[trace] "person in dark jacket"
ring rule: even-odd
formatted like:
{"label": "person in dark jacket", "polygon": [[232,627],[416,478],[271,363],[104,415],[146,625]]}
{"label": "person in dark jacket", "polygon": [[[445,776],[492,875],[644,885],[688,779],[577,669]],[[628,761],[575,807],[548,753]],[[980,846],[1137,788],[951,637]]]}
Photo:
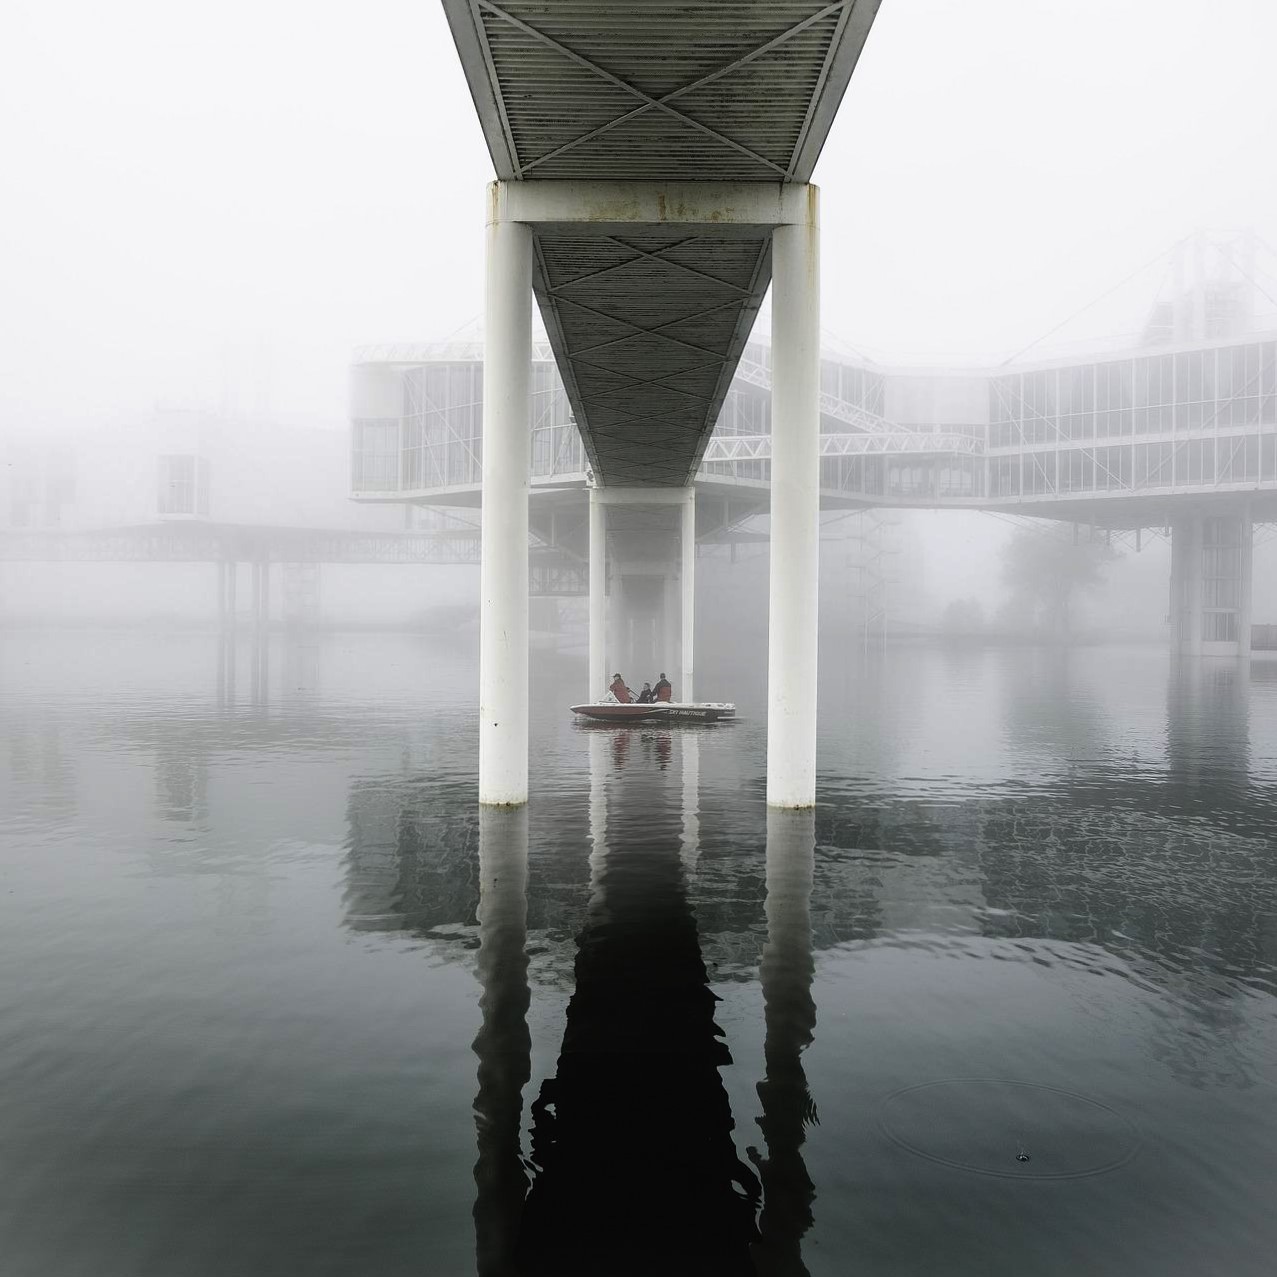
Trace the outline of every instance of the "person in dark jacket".
{"label": "person in dark jacket", "polygon": [[637,698],[637,703],[644,704],[651,704],[655,699],[651,683],[645,682]]}
{"label": "person in dark jacket", "polygon": [[624,704],[632,703],[633,697],[631,692],[619,673],[615,673],[609,689],[618,702]]}
{"label": "person in dark jacket", "polygon": [[653,699],[658,702],[670,702],[672,699],[672,686],[663,671],[653,691]]}

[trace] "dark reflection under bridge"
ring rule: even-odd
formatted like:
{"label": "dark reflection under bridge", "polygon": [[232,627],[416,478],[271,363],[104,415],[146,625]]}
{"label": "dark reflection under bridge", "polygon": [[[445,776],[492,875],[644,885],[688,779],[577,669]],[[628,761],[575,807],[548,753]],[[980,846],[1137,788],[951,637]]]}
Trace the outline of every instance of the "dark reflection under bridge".
{"label": "dark reflection under bridge", "polygon": [[[476,1197],[476,1258],[483,1277],[511,1274],[805,1274],[800,1243],[811,1223],[814,1188],[800,1148],[815,1112],[800,1059],[815,1026],[810,918],[815,823],[810,813],[774,816],[767,824],[767,937],[761,972],[766,1021],[763,1076],[757,1087],[764,1150],[747,1150],[758,1174],[737,1152],[732,1111],[719,1069],[732,1062],[720,1028],[687,888],[687,866],[694,861],[695,737],[679,742],[684,784],[677,791],[656,781],[676,747],[665,738],[638,741],[635,756],[656,765],[631,767],[611,736],[592,738],[590,900],[576,948],[573,985],[558,1062],[531,1103],[530,1156],[521,1149],[523,1089],[531,1073],[527,936],[527,812],[483,811],[479,818],[479,952],[482,1022],[474,1047],[478,1059]],[[625,767],[624,784],[609,785],[608,774]]]}
{"label": "dark reflection under bridge", "polygon": [[[531,1159],[533,1178],[519,1228],[516,1270],[528,1274],[642,1273],[741,1274],[752,1272],[748,1249],[755,1236],[758,1179],[735,1149],[731,1106],[718,1069],[732,1061],[714,1016],[715,1005],[686,888],[681,792],[661,783],[658,768],[631,767],[603,800],[592,793],[591,902],[577,942],[574,981],[557,1068],[532,1104]],[[596,756],[605,742],[597,735],[589,741]],[[591,780],[607,785],[596,763]]]}
{"label": "dark reflection under bridge", "polygon": [[[871,788],[806,817],[772,816],[764,849],[756,833],[761,807],[719,790],[700,794],[697,762],[711,733],[590,732],[591,786],[532,827],[513,817],[478,820],[464,793],[445,793],[428,780],[358,785],[351,792],[350,926],[411,930],[465,961],[476,942],[483,995],[478,1077],[477,1250],[481,1273],[560,1273],[615,1272],[805,1274],[803,1243],[819,1207],[804,1155],[817,1115],[803,1063],[817,1025],[812,980],[819,951],[912,931],[977,943],[1027,939],[1057,942],[1116,960],[1133,980],[1164,995],[1175,1020],[1228,1028],[1248,993],[1277,993],[1272,805],[1264,783],[1250,776],[1249,681],[1266,677],[1231,663],[1171,665],[1164,698],[1164,750],[1124,764],[1105,739],[1106,719],[1082,705],[1067,665],[1053,673],[1030,710],[1013,694],[1004,701],[1004,729],[1062,743],[1040,780],[959,799],[911,799]],[[714,980],[759,980],[766,1029],[762,1060],[737,1062],[757,1078],[758,1111],[733,1116],[722,1070],[730,1062],[710,985]],[[532,988],[546,980],[572,992],[555,1069],[533,1095],[527,1012]],[[1189,1085],[1209,1085],[1229,1071],[1225,1033],[1180,1032],[1166,1025],[1168,1066]],[[1067,715],[1061,736],[1050,715]]]}

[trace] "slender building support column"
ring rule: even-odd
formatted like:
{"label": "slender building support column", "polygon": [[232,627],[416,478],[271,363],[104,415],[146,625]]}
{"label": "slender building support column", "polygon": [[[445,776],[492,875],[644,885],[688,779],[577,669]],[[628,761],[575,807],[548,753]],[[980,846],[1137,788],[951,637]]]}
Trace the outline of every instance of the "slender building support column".
{"label": "slender building support column", "polygon": [[1184,541],[1182,558],[1183,574],[1181,581],[1182,603],[1184,621],[1181,630],[1181,653],[1199,657],[1203,650],[1203,584],[1202,580],[1203,556],[1203,518],[1200,511],[1194,511],[1177,529]]}
{"label": "slender building support column", "polygon": [[[681,621],[682,613],[681,566],[672,563],[669,572],[662,582],[661,601],[662,616],[658,656],[653,668],[658,672],[664,671],[669,676],[673,664],[676,679],[681,679],[680,673],[682,657]],[[680,695],[673,699],[680,700],[686,698]],[[681,691],[681,681],[676,690]],[[681,548],[679,555],[681,564]]]}
{"label": "slender building support column", "polygon": [[494,186],[490,205],[493,211],[487,229],[481,550],[479,802],[509,806],[526,802],[528,794],[528,500],[531,456],[530,409],[532,229],[528,225],[496,219],[498,200]]}
{"label": "slender building support column", "polygon": [[1170,580],[1168,595],[1169,641],[1171,652],[1175,655],[1182,655],[1185,636],[1183,628],[1185,564],[1185,538],[1180,521],[1174,521],[1170,528],[1171,557]]}
{"label": "slender building support column", "polygon": [[262,594],[261,577],[262,564],[255,559],[251,564],[250,579],[250,586],[253,630],[258,632],[262,626],[261,605]]}
{"label": "slender building support column", "polygon": [[1251,652],[1253,578],[1253,553],[1254,533],[1250,501],[1244,501],[1240,513],[1240,552],[1239,556],[1240,588],[1238,623],[1238,656],[1249,659]]}
{"label": "slender building support column", "polygon": [[772,437],[768,693],[767,800],[769,806],[797,808],[815,805],[819,516],[819,233],[815,215],[815,188],[808,188],[813,216],[808,224],[778,226],[773,233]]}
{"label": "slender building support column", "polygon": [[599,492],[591,487],[589,494],[589,693],[585,700],[594,701],[603,695],[610,681],[606,667],[607,656],[606,535],[606,512]]}
{"label": "slender building support column", "polygon": [[695,701],[694,682],[695,563],[695,534],[696,524],[695,487],[688,486],[686,500],[682,507],[681,528],[681,606],[680,610],[681,630],[681,674],[677,699],[687,702]]}

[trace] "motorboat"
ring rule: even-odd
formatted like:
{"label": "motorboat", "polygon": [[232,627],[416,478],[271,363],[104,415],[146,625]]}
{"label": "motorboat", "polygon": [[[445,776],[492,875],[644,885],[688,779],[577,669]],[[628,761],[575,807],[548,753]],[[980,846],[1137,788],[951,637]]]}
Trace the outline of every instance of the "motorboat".
{"label": "motorboat", "polygon": [[711,722],[735,717],[735,705],[731,703],[696,702],[692,703],[668,702],[636,703],[623,703],[612,699],[601,702],[575,705],[570,708],[573,714],[598,722],[659,724],[682,722]]}

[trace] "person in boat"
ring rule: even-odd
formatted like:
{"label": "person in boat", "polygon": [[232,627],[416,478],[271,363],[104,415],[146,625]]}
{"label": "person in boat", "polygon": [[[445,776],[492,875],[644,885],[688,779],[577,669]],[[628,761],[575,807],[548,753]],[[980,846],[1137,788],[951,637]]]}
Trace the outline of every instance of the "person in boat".
{"label": "person in boat", "polygon": [[657,702],[670,702],[672,699],[672,686],[663,671],[653,691],[653,700]]}
{"label": "person in boat", "polygon": [[654,702],[655,698],[651,683],[645,682],[637,698],[637,703],[642,704],[650,704]]}
{"label": "person in boat", "polygon": [[633,703],[633,695],[620,674],[616,672],[609,689],[618,703],[625,704]]}

